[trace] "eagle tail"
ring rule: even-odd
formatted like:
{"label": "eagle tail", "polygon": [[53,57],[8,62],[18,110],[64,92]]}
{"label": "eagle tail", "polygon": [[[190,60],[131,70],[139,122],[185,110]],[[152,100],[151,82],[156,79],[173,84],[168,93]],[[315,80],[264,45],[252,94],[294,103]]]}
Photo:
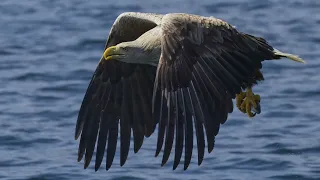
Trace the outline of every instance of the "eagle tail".
{"label": "eagle tail", "polygon": [[303,60],[303,59],[296,55],[282,52],[276,49],[273,50],[273,51],[277,58],[279,58],[284,57],[292,60],[297,62],[304,63],[306,62]]}

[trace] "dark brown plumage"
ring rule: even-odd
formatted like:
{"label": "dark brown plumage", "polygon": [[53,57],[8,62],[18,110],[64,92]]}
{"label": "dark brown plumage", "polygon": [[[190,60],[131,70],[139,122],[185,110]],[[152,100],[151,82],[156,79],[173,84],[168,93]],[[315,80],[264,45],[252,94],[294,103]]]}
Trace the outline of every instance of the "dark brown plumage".
{"label": "dark brown plumage", "polygon": [[[273,49],[264,39],[240,32],[227,23],[218,19],[185,14],[169,14],[165,15],[138,13],[126,13],[119,16],[111,29],[105,49],[115,47],[120,43],[128,41],[135,43],[144,42],[144,47],[134,43],[136,50],[144,52],[147,59],[152,57],[150,47],[156,47],[153,42],[161,42],[161,54],[158,54],[157,67],[143,61],[143,55],[140,63],[130,63],[130,57],[118,60],[112,59],[111,54],[109,60],[101,59],[88,87],[79,112],[75,134],[76,139],[81,135],[78,154],[78,162],[85,156],[84,168],[87,168],[91,160],[96,142],[97,148],[95,169],[99,170],[106,148],[106,170],[111,167],[117,146],[118,132],[120,136],[120,166],[124,165],[128,156],[131,134],[133,134],[133,148],[135,153],[139,151],[143,143],[144,137],[149,137],[154,131],[158,123],[158,136],[155,156],[159,155],[164,145],[162,165],[167,162],[175,140],[175,145],[173,169],[177,169],[184,148],[184,169],[187,169],[191,161],[193,146],[193,135],[195,130],[198,155],[198,165],[203,162],[205,147],[205,137],[207,141],[207,149],[210,153],[214,148],[215,137],[219,131],[220,125],[226,122],[229,113],[233,111],[232,99],[244,89],[252,86],[264,78],[260,71],[262,61],[286,57],[298,61],[303,61],[296,56]],[[141,35],[152,32],[160,35],[153,38],[152,42]],[[150,49],[142,51],[146,46]]]}

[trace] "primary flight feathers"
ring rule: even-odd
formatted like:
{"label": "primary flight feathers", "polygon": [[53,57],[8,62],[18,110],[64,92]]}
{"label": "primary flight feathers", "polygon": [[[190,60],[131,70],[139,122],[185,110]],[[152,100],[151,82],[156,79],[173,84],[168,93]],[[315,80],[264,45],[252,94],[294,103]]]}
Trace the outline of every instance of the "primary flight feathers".
{"label": "primary flight feathers", "polygon": [[[135,154],[141,148],[144,138],[152,135],[158,123],[158,130],[157,148],[155,150],[156,157],[163,150],[162,166],[166,163],[169,157],[175,140],[173,170],[177,167],[184,151],[184,169],[187,169],[191,161],[193,145],[197,143],[198,165],[202,163],[206,146],[209,153],[214,149],[215,136],[219,133],[220,124],[225,123],[229,114],[233,111],[233,98],[237,98],[237,108],[252,118],[255,114],[251,112],[252,107],[254,111],[260,113],[260,96],[254,94],[251,88],[259,81],[263,80],[263,76],[260,70],[262,66],[262,61],[286,57],[295,61],[304,62],[301,58],[291,54],[281,52],[273,48],[262,38],[240,32],[226,22],[212,17],[204,17],[195,15],[178,13],[163,15],[159,14],[130,12],[121,14],[114,22],[107,40],[104,53],[93,75],[85,95],[79,113],[75,133],[76,139],[81,135],[78,153],[78,162],[84,157],[84,168],[88,167],[96,148],[95,169],[98,170],[106,153],[106,169],[110,168],[114,159],[118,140],[118,134],[120,134],[120,166],[124,165],[127,159],[130,147],[131,135],[133,135],[133,147]],[[192,142],[195,133],[196,142]],[[245,88],[247,92],[242,92]]]}

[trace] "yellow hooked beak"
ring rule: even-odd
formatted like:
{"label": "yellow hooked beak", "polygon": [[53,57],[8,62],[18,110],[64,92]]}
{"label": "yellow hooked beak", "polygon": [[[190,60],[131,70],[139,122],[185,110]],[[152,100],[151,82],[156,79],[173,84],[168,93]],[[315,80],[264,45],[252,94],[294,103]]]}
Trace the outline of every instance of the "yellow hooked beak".
{"label": "yellow hooked beak", "polygon": [[109,60],[112,59],[112,55],[113,55],[117,54],[117,50],[116,46],[112,46],[108,48],[104,51],[103,56],[105,60]]}
{"label": "yellow hooked beak", "polygon": [[124,55],[121,51],[120,53],[121,49],[119,47],[115,46],[112,46],[108,48],[104,51],[103,56],[105,60],[117,59],[122,58],[120,57]]}

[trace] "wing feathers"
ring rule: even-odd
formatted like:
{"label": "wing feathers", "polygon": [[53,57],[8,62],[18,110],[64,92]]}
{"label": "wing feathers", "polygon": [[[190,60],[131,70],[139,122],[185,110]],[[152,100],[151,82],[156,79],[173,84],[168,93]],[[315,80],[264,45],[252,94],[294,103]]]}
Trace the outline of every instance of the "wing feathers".
{"label": "wing feathers", "polygon": [[188,91],[188,88],[183,88],[181,92],[181,94],[183,98],[183,106],[187,107],[186,108],[185,115],[185,153],[184,170],[186,170],[187,169],[191,161],[193,148],[193,128],[192,115],[194,114],[190,113],[194,111],[190,108],[190,99]]}
{"label": "wing feathers", "polygon": [[158,129],[158,135],[156,151],[155,156],[156,157],[158,156],[162,148],[163,143],[164,139],[165,130],[167,122],[166,117],[163,111],[163,110],[167,108],[164,108],[164,107],[166,103],[164,99],[164,91],[162,91],[161,94],[160,109]]}
{"label": "wing feathers", "polygon": [[137,88],[138,88],[137,86],[135,77],[130,77],[132,78],[131,81],[132,99],[133,107],[133,128],[134,146],[134,153],[137,153],[141,147],[144,139],[144,128],[142,125],[142,113],[141,106],[139,106],[140,102],[139,93],[138,95]]}
{"label": "wing feathers", "polygon": [[[205,134],[207,139],[208,153],[214,149],[215,137],[218,133],[220,128],[220,124],[225,123],[229,113],[233,112],[233,106],[232,99],[247,84],[253,83],[255,70],[261,68],[261,61],[272,57],[269,52],[272,47],[268,45],[263,39],[252,37],[238,32],[230,25],[218,19],[182,14],[170,14],[163,17],[161,27],[162,28],[161,45],[162,50],[155,80],[153,98],[153,115],[158,112],[160,113],[158,138],[156,156],[158,155],[162,147],[165,134],[166,136],[162,165],[168,160],[172,145],[174,130],[175,134],[176,147],[173,169],[176,169],[180,161],[183,144],[185,149],[184,165],[184,169],[187,169],[191,161],[193,146],[193,125],[194,125],[197,143],[198,157],[198,165],[201,164],[204,156],[205,140]],[[167,107],[167,111],[162,110]],[[184,142],[180,139],[184,137]]]}
{"label": "wing feathers", "polygon": [[[149,137],[153,132],[158,122],[158,136],[155,156],[159,155],[164,143],[162,166],[168,161],[175,139],[175,147],[173,169],[176,169],[181,159],[184,147],[184,171],[188,168],[191,162],[193,147],[193,135],[194,127],[197,142],[198,166],[203,162],[205,147],[205,135],[207,140],[208,152],[214,151],[215,137],[219,133],[220,125],[227,120],[228,114],[233,111],[232,99],[242,88],[255,83],[254,74],[256,70],[262,68],[262,60],[274,58],[273,49],[264,39],[238,32],[230,25],[218,19],[182,14],[170,14],[163,17],[151,16],[142,20],[147,22],[144,32],[161,23],[157,20],[162,18],[161,27],[161,54],[159,64],[157,68],[148,65],[125,63],[118,61],[101,61],[96,70],[91,80],[79,111],[75,133],[76,140],[81,134],[78,152],[79,161],[85,156],[85,168],[89,166],[97,141],[97,148],[95,170],[99,170],[106,148],[106,170],[110,168],[113,162],[116,151],[120,118],[120,166],[124,165],[128,157],[130,145],[131,131],[133,132],[133,147],[135,154],[141,147],[145,137]],[[132,35],[127,33],[127,37],[119,38],[117,33],[111,31],[106,47],[117,44],[127,38],[128,42],[143,32],[139,31]],[[122,20],[129,14],[125,14],[118,21]],[[116,25],[111,29],[118,29]]]}
{"label": "wing feathers", "polygon": [[[97,146],[96,158],[95,165],[95,170],[97,171],[99,169],[102,162],[105,150],[108,133],[109,130],[108,125],[108,121],[107,117],[102,117],[104,116],[100,115],[101,119],[99,128],[99,132]],[[99,113],[102,114],[103,114],[103,112]]]}
{"label": "wing feathers", "polygon": [[117,145],[118,131],[118,123],[119,119],[118,121],[115,117],[115,115],[110,123],[109,133],[107,150],[106,165],[106,170],[110,169],[111,166],[113,162],[116,149]]}
{"label": "wing feathers", "polygon": [[175,120],[173,116],[173,112],[170,111],[174,110],[174,102],[171,102],[175,100],[172,97],[173,93],[169,92],[168,95],[168,100],[167,104],[168,108],[168,118],[166,130],[166,135],[164,151],[161,166],[163,166],[167,161],[171,152],[173,142],[174,134]]}
{"label": "wing feathers", "polygon": [[131,126],[133,122],[132,117],[132,108],[131,110],[132,105],[131,94],[131,90],[129,87],[130,84],[126,81],[123,80],[123,100],[121,108],[120,127],[120,164],[122,167],[125,163],[128,156],[130,144],[131,132]]}
{"label": "wing feathers", "polygon": [[[123,165],[126,160],[130,143],[130,134],[133,122],[128,111],[132,112],[134,104],[131,102],[140,102],[146,105],[137,109],[141,111],[134,120],[149,123],[141,125],[145,128],[142,132],[136,132],[135,150],[139,149],[141,143],[144,135],[149,136],[153,131],[156,124],[152,121],[147,121],[151,116],[150,108],[151,104],[150,94],[144,98],[145,89],[152,89],[155,75],[155,68],[147,65],[128,64],[115,61],[110,61],[106,62],[101,59],[92,77],[81,105],[76,125],[75,134],[75,140],[81,135],[78,153],[78,160],[80,161],[85,153],[85,168],[89,165],[92,156],[95,142],[98,135],[96,162],[95,167],[96,171],[100,167],[103,157],[107,139],[108,139],[108,155],[107,166],[110,167],[113,160],[117,137],[116,133],[118,124],[117,125],[118,118],[125,120],[120,123],[121,147],[120,164]],[[115,21],[110,31],[109,37],[106,42],[105,49],[113,45],[123,42],[134,40],[141,35],[159,24],[163,15],[150,13],[139,13],[129,12],[127,13],[122,13]],[[138,95],[141,99],[136,98],[132,100],[131,93],[128,89],[123,88],[124,84],[127,88],[131,83],[125,82],[133,79],[128,78],[135,72],[136,65],[142,67],[142,72],[137,73],[139,77],[145,77],[135,87],[140,87],[141,89],[137,90]],[[104,94],[109,94],[109,98],[114,102],[108,102],[107,96],[102,97],[103,93],[99,88],[102,83],[108,83]],[[130,104],[123,107],[123,102],[127,102]],[[107,103],[109,109],[103,109]],[[116,86],[116,91],[110,91]],[[148,79],[148,83],[144,83],[145,79]],[[120,80],[123,76],[125,80]],[[95,97],[99,94],[99,98]],[[142,119],[141,113],[144,115]],[[129,96],[124,96],[125,93]],[[112,131],[109,131],[111,127]]]}
{"label": "wing feathers", "polygon": [[[173,170],[175,170],[180,162],[182,154],[183,148],[184,130],[183,132],[184,124],[183,116],[182,113],[186,110],[180,110],[181,105],[180,107],[178,104],[181,104],[181,99],[180,92],[179,94],[177,90],[174,95],[175,103],[176,126],[175,143],[175,152],[174,161]],[[182,108],[184,108],[183,106]]]}
{"label": "wing feathers", "polygon": [[[105,150],[106,144],[109,128],[108,126],[109,122],[109,118],[107,115],[106,117],[103,109],[99,114],[100,121],[99,128],[99,132],[97,146],[96,158],[95,167],[96,172],[99,168],[103,159],[104,154]],[[111,85],[109,81],[106,86],[107,86],[104,96],[102,100],[104,100],[102,103],[103,108],[107,103],[106,103],[110,97],[111,90],[110,85]]]}
{"label": "wing feathers", "polygon": [[[134,148],[135,153],[141,148],[144,137],[149,135],[154,131],[155,123],[152,119],[151,104],[152,106],[152,94],[153,80],[155,76],[155,67],[144,65],[129,64],[116,61],[106,61],[99,64],[89,86],[80,110],[76,128],[75,137],[81,135],[78,152],[78,160],[80,161],[85,154],[85,160],[84,167],[87,168],[91,161],[95,145],[97,142],[97,150],[96,154],[95,171],[100,168],[103,158],[106,149],[106,170],[110,168],[113,162],[116,150],[118,137],[118,132],[120,129],[120,165],[123,166],[127,159],[129,152],[131,136],[131,129],[133,130]],[[119,127],[119,118],[120,120],[120,128]]]}
{"label": "wing feathers", "polygon": [[[202,111],[204,118],[204,125],[207,137],[208,148],[208,152],[211,148],[212,150],[213,145],[210,137],[214,136],[213,135],[212,127],[212,123],[213,119],[210,119],[210,116],[208,112],[214,110],[215,102],[212,98],[204,82],[198,72],[200,70],[196,68],[195,67],[195,72],[193,76],[193,81],[195,81],[195,83],[194,88],[197,89],[197,93],[199,96],[200,101],[199,102],[204,109],[204,111]],[[204,95],[206,94],[207,96]]]}
{"label": "wing feathers", "polygon": [[193,83],[193,81],[191,81],[190,84],[190,88],[189,95],[191,103],[191,106],[193,106],[194,112],[194,124],[196,132],[197,141],[198,153],[198,165],[199,165],[203,162],[205,144],[204,139],[203,125],[204,119],[203,111],[201,106],[200,101],[195,90]]}

